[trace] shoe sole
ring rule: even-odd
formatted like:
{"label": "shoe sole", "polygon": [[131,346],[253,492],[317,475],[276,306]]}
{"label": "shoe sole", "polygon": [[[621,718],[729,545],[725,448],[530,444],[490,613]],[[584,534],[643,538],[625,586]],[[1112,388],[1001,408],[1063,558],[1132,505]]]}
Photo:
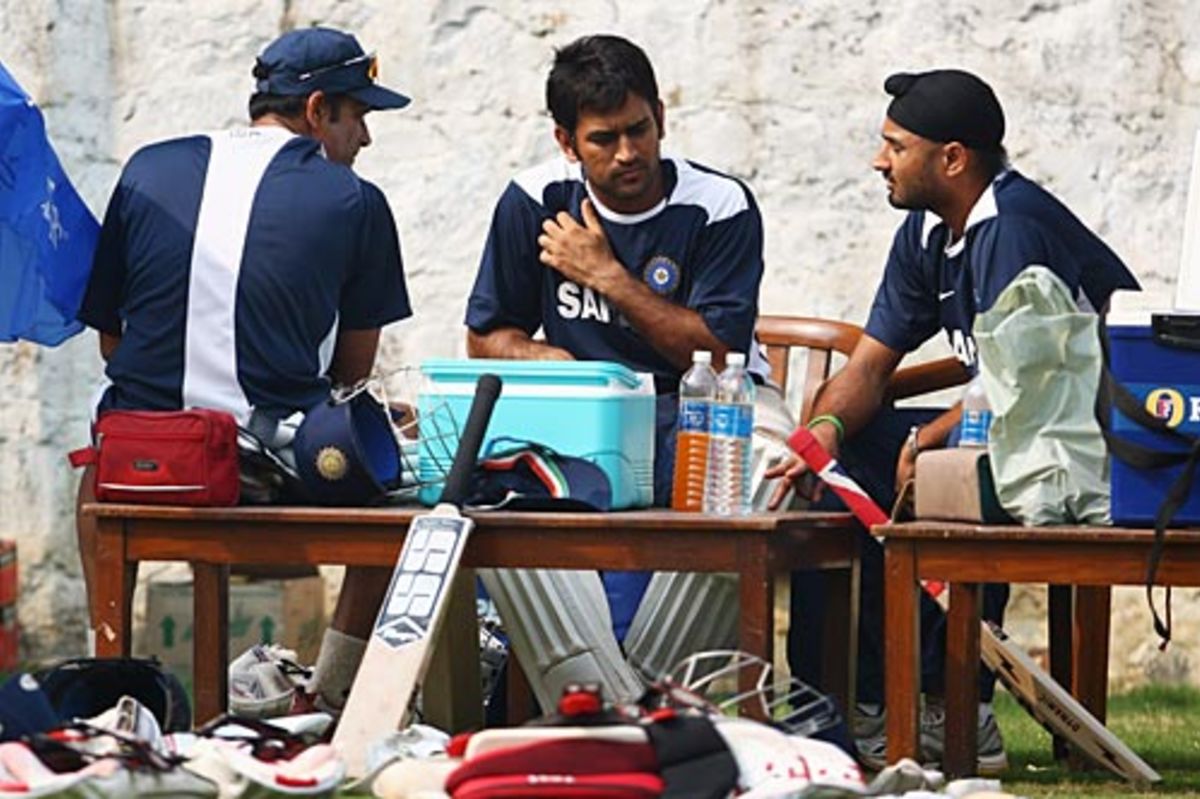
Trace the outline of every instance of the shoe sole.
{"label": "shoe sole", "polygon": [[[1010,768],[1005,752],[998,755],[981,756],[977,761],[976,768],[976,776],[985,777],[996,777],[1001,776]],[[942,766],[939,761],[926,761],[922,763],[923,768],[941,770]]]}

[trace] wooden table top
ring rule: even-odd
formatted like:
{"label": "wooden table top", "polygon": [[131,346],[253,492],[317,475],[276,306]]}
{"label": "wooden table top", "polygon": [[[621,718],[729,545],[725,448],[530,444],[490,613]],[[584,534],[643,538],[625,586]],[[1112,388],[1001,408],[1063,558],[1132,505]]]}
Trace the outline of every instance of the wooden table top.
{"label": "wooden table top", "polygon": [[[792,511],[725,517],[660,509],[609,512],[467,511],[479,528],[519,526],[530,529],[560,529],[566,527],[595,530],[683,530],[700,532],[711,531],[770,531],[800,527],[846,527],[852,522],[851,514],[844,512]],[[429,508],[417,506],[352,507],[280,506],[197,507],[170,506],[92,502],[84,505],[81,510],[86,515],[132,519],[224,523],[265,522],[371,526],[405,524],[414,517],[429,512]]]}
{"label": "wooden table top", "polygon": [[[873,531],[876,535],[899,540],[957,540],[1012,542],[1094,543],[1150,543],[1154,536],[1154,528],[1136,528],[1093,526],[1049,526],[1031,527],[1012,525],[990,525],[924,520],[874,526]],[[1167,531],[1166,544],[1178,543],[1195,544],[1200,543],[1200,528],[1172,528]]]}

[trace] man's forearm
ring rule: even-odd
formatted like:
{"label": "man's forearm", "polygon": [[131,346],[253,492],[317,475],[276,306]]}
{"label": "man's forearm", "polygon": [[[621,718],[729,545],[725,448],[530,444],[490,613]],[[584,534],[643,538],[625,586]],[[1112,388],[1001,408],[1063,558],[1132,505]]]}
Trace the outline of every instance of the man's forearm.
{"label": "man's forearm", "polygon": [[844,435],[848,437],[864,427],[880,408],[884,400],[889,382],[903,354],[864,333],[843,368],[819,388],[813,404],[812,419],[826,413],[835,416],[842,422]]}
{"label": "man's forearm", "polygon": [[712,351],[714,369],[723,369],[725,354],[731,349],[714,335],[698,312],[673,303],[657,295],[647,286],[625,273],[626,278],[615,282],[603,293],[606,298],[653,348],[674,365],[683,370],[691,364],[693,350],[702,349]]}
{"label": "man's forearm", "polygon": [[885,393],[886,380],[876,380],[871,375],[855,376],[849,368],[844,368],[820,386],[814,400],[811,418],[826,415],[834,415],[842,422],[845,437],[849,437],[866,425],[881,407]]}
{"label": "man's forearm", "polygon": [[121,341],[122,335],[100,332],[99,336],[100,340],[99,345],[102,359],[107,363],[115,352]]}
{"label": "man's forearm", "polygon": [[943,448],[955,427],[959,424],[961,417],[961,401],[952,406],[929,423],[922,426],[918,434],[918,446],[920,450]]}
{"label": "man's forearm", "polygon": [[510,327],[501,327],[485,333],[481,333],[468,329],[467,338],[467,349],[469,357],[523,360],[573,360],[572,356],[566,350],[535,340],[521,329]]}

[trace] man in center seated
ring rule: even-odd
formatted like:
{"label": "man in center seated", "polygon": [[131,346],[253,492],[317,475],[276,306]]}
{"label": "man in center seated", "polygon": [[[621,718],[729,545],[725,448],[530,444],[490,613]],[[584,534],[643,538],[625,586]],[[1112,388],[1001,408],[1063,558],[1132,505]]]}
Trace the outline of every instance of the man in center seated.
{"label": "man in center seated", "polygon": [[[764,375],[767,367],[757,354],[753,334],[762,271],[762,221],[751,191],[740,181],[683,159],[661,156],[665,116],[652,66],[640,47],[616,35],[583,36],[557,52],[546,86],[546,98],[561,155],[514,177],[497,204],[466,315],[468,353],[473,357],[554,360],[608,360],[654,375],[657,398],[654,483],[655,505],[669,505],[679,381],[695,350],[709,350],[719,371],[728,352],[751,352],[751,367]],[[651,575],[643,572],[566,572],[511,570],[482,573],[541,703],[555,702],[562,683],[592,678],[623,699],[641,690],[612,637],[599,583],[602,578],[612,610],[611,631],[621,640]],[[578,645],[589,640],[600,649],[594,671],[581,664],[590,657]]]}

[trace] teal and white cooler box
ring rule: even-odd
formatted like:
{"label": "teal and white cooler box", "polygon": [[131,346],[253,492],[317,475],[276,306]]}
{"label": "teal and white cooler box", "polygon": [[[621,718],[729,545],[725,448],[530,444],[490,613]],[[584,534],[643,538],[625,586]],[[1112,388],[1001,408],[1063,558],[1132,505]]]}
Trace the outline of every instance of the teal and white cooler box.
{"label": "teal and white cooler box", "polygon": [[421,440],[418,473],[422,485],[418,497],[425,506],[437,502],[457,446],[458,434],[465,423],[480,374],[495,373],[503,382],[501,394],[492,414],[481,452],[486,454],[492,441],[506,437],[535,441],[563,454],[585,458],[600,467],[611,482],[613,510],[651,506],[653,499],[655,424],[655,393],[653,377],[614,363],[598,361],[533,361],[478,359],[430,359],[421,363],[422,387],[418,402]]}
{"label": "teal and white cooler box", "polygon": [[[1167,326],[1171,317],[1156,317],[1154,325],[1113,325],[1108,327],[1111,373],[1153,415],[1166,420],[1169,426],[1190,436],[1200,436],[1200,316],[1170,331]],[[1111,460],[1111,509],[1114,524],[1137,526],[1152,525],[1169,488],[1182,471],[1183,465],[1143,470],[1136,469],[1114,456]],[[1112,433],[1135,444],[1163,452],[1185,452],[1186,448],[1182,443],[1161,433],[1147,429],[1113,408],[1111,421]],[[1200,525],[1200,478],[1199,474],[1185,502],[1175,514],[1171,526]]]}

